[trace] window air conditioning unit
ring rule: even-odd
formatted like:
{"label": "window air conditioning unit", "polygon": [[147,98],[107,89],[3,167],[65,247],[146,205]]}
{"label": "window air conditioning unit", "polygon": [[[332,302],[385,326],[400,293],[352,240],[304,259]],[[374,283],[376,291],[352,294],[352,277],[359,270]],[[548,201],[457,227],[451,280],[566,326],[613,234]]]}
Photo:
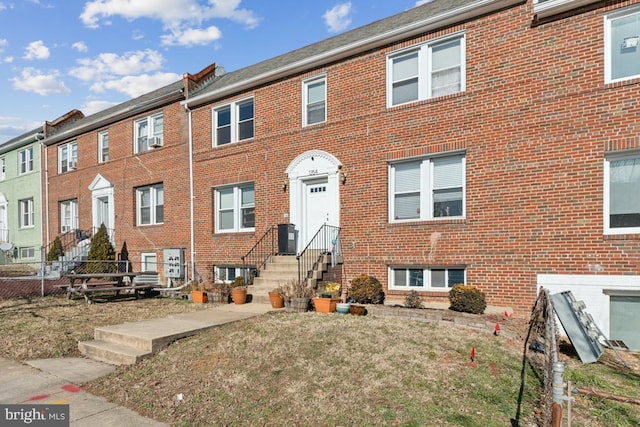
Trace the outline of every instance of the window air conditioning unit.
{"label": "window air conditioning unit", "polygon": [[77,169],[77,161],[73,161],[69,162],[69,170],[73,170]]}
{"label": "window air conditioning unit", "polygon": [[148,148],[154,148],[161,147],[163,144],[162,137],[151,137],[147,139],[147,144]]}

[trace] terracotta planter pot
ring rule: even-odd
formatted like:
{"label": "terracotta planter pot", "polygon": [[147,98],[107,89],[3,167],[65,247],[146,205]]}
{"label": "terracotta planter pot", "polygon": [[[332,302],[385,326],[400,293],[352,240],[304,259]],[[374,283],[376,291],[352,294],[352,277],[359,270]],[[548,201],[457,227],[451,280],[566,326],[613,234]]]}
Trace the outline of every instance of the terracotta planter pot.
{"label": "terracotta planter pot", "polygon": [[283,308],[284,304],[284,299],[282,295],[277,293],[269,292],[270,303],[271,303],[272,308],[276,309]]}
{"label": "terracotta planter pot", "polygon": [[339,298],[325,298],[317,297],[313,298],[314,306],[316,312],[325,313],[336,312],[336,304],[342,300]]}
{"label": "terracotta planter pot", "polygon": [[192,291],[191,296],[192,294],[192,301],[195,303],[207,303],[208,301],[208,296],[206,292],[204,291]]}
{"label": "terracotta planter pot", "polygon": [[234,303],[237,304],[245,304],[247,296],[247,289],[243,287],[237,287],[232,289],[231,294]]}

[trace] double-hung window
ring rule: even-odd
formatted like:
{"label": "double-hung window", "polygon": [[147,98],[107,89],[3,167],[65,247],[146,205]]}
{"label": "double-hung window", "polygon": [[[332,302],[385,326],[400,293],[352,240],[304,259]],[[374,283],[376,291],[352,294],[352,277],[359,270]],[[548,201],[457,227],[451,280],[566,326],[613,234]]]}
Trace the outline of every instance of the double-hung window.
{"label": "double-hung window", "polygon": [[457,284],[465,284],[465,268],[450,268],[440,267],[434,268],[412,267],[399,267],[397,268],[390,268],[389,273],[389,285],[390,289],[403,290],[419,290],[447,291]]}
{"label": "double-hung window", "polygon": [[141,187],[136,190],[137,210],[137,225],[147,225],[160,224],[164,223],[164,195],[163,184],[157,184],[155,185]]}
{"label": "double-hung window", "polygon": [[21,228],[33,227],[35,225],[34,220],[34,203],[33,198],[19,200],[19,212],[20,224],[19,224]]}
{"label": "double-hung window", "polygon": [[306,126],[324,122],[326,121],[326,98],[327,94],[326,87],[326,77],[323,77],[311,79],[303,82],[303,125]]}
{"label": "double-hung window", "polygon": [[6,167],[5,158],[3,157],[1,158],[0,159],[0,180],[4,180],[5,178]]}
{"label": "double-hung window", "polygon": [[28,173],[33,171],[33,166],[34,154],[33,147],[30,147],[23,150],[19,151],[19,173],[22,174]]}
{"label": "double-hung window", "polygon": [[98,132],[98,162],[101,163],[107,162],[109,159],[109,135],[108,131]]}
{"label": "double-hung window", "polygon": [[640,233],[640,152],[633,155],[610,156],[605,159],[604,170],[604,233],[609,234],[625,234]]}
{"label": "double-hung window", "polygon": [[627,80],[640,77],[640,7],[636,6],[611,13],[605,17],[605,83]]}
{"label": "double-hung window", "polygon": [[465,36],[459,34],[388,55],[387,63],[387,103],[389,107],[461,92],[465,90]]}
{"label": "double-hung window", "polygon": [[228,232],[251,231],[255,230],[255,205],[254,184],[247,184],[238,186],[219,188],[215,190],[216,227],[216,232]]}
{"label": "double-hung window", "polygon": [[140,258],[141,256],[141,271],[146,272],[158,272],[157,265],[157,253],[141,253]]}
{"label": "double-hung window", "polygon": [[158,113],[135,121],[134,132],[134,153],[144,152],[163,145],[163,113]]}
{"label": "double-hung window", "polygon": [[72,200],[64,201],[60,203],[60,212],[61,232],[63,233],[78,229],[78,207],[77,200]]}
{"label": "double-hung window", "polygon": [[465,214],[465,156],[460,154],[443,157],[428,158],[398,162],[390,164],[389,169],[389,204],[390,222],[397,222],[435,219],[444,217],[462,218]]}
{"label": "double-hung window", "polygon": [[247,99],[213,109],[213,119],[215,132],[214,135],[214,146],[218,146],[249,139],[254,137],[254,99]]}
{"label": "double-hung window", "polygon": [[77,142],[76,141],[65,144],[58,147],[58,154],[59,162],[58,169],[59,173],[63,173],[72,170],[76,169],[77,165]]}

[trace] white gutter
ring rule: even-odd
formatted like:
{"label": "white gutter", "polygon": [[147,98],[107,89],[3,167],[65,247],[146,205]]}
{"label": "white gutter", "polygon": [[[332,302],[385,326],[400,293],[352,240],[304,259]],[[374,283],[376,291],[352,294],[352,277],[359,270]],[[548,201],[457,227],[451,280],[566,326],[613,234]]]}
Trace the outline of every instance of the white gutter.
{"label": "white gutter", "polygon": [[301,60],[216,90],[199,95],[181,102],[184,106],[195,106],[275,80],[357,54],[375,48],[390,44],[408,38],[467,20],[512,6],[523,3],[523,0],[480,0],[471,4],[445,12],[439,15],[432,17],[343,46]]}
{"label": "white gutter", "polygon": [[193,166],[193,147],[192,124],[192,112],[185,104],[185,108],[188,113],[188,136],[189,158],[189,178],[190,200],[189,206],[190,210],[190,248],[191,270],[191,280],[195,280],[195,253],[194,220],[194,189]]}

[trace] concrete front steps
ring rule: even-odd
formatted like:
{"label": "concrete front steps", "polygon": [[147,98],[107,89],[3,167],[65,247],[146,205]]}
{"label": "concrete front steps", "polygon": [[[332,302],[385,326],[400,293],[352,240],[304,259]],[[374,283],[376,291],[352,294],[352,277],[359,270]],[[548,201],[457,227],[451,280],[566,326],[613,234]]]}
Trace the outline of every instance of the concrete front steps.
{"label": "concrete front steps", "polygon": [[251,301],[261,303],[269,303],[268,291],[269,292],[280,285],[283,285],[298,277],[298,264],[295,256],[291,255],[274,255],[260,272],[259,276],[254,278],[253,285],[248,287],[248,292],[252,297]]}
{"label": "concrete front steps", "polygon": [[191,313],[178,314],[164,318],[153,319],[136,322],[129,322],[117,325],[95,328],[93,341],[79,342],[78,346],[81,353],[91,359],[115,365],[132,365],[162,350],[176,340],[196,334],[204,330],[223,324],[248,318],[268,311],[269,307],[262,304],[247,304],[241,306],[209,309]]}

